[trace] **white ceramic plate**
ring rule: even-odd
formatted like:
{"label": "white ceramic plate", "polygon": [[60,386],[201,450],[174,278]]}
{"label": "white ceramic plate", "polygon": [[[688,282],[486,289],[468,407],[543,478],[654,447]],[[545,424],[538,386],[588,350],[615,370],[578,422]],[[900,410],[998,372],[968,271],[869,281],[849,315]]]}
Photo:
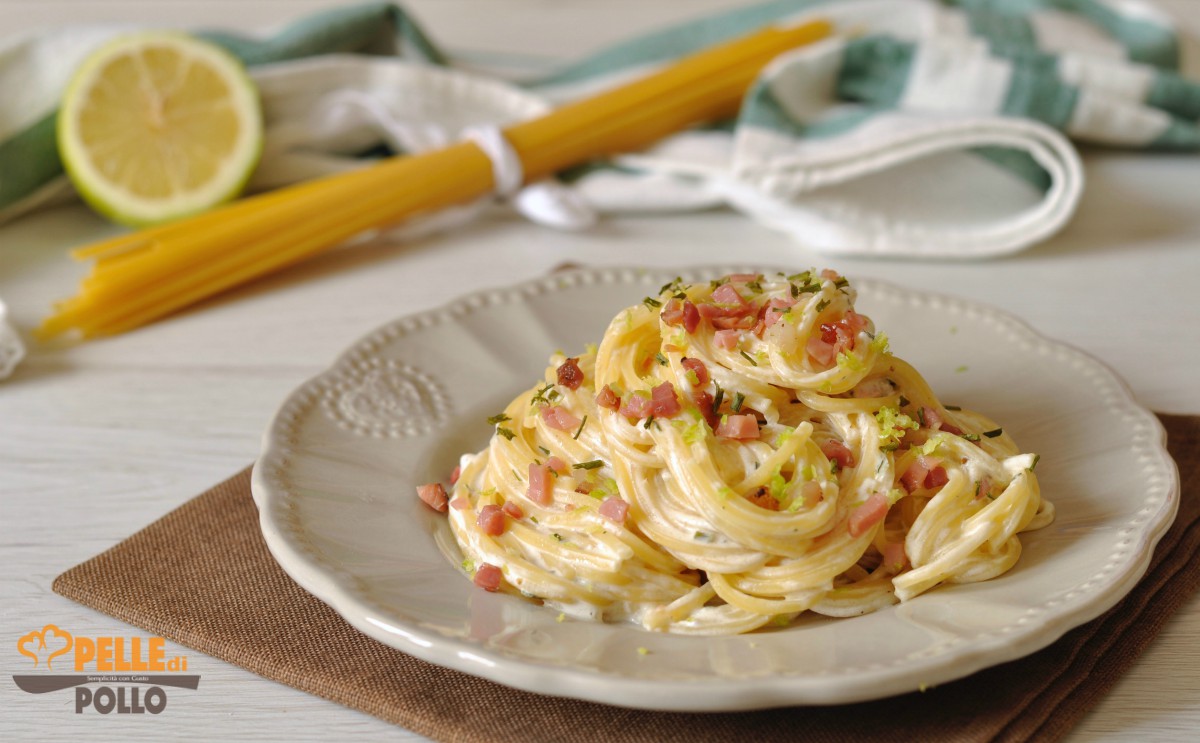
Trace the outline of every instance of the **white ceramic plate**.
{"label": "white ceramic plate", "polygon": [[[582,270],[463,298],[445,307],[394,321],[353,345],[329,370],[304,384],[286,400],[272,422],[252,482],[267,545],[289,575],[371,637],[425,660],[529,691],[641,708],[710,711],[858,701],[915,690],[1031,653],[1114,605],[1145,571],[1154,545],[1174,517],[1178,499],[1177,470],[1165,451],[1163,429],[1108,369],[1087,355],[1041,336],[1008,315],[966,301],[917,293],[874,281],[858,281],[858,307],[888,332],[894,351],[922,371],[944,402],[982,410],[998,420],[1025,449],[1042,454],[1038,471],[1044,494],[1057,505],[1057,521],[1046,529],[1021,536],[1026,550],[1012,572],[986,583],[939,588],[900,606],[853,619],[805,618],[790,628],[735,637],[703,638],[662,635],[630,626],[556,620],[558,613],[511,596],[480,591],[460,572],[445,518],[426,509],[414,495],[414,485],[445,479],[461,452],[482,449],[492,429],[484,420],[540,377],[549,354],[599,340],[612,315],[668,282],[673,274],[623,269]],[[685,281],[704,280],[729,272],[723,268],[685,272]]]}

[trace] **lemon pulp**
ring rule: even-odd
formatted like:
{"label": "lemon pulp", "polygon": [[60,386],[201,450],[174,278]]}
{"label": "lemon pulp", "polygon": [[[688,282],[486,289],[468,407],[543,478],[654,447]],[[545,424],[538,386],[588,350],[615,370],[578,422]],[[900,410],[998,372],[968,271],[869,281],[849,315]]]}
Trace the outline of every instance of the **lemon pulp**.
{"label": "lemon pulp", "polygon": [[58,125],[59,150],[64,166],[82,196],[97,210],[116,221],[133,225],[153,224],[205,210],[237,195],[251,174],[261,152],[262,122],[256,89],[239,62],[221,48],[179,33],[151,32],[117,38],[87,57],[68,86],[60,109]]}

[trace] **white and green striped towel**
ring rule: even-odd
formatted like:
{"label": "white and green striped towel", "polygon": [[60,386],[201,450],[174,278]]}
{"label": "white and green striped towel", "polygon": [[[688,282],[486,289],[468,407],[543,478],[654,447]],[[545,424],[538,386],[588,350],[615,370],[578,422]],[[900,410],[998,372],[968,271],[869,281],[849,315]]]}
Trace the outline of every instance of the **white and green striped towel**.
{"label": "white and green striped towel", "polygon": [[[255,184],[264,188],[348,166],[384,151],[415,151],[443,144],[471,125],[514,121],[669,63],[675,58],[769,23],[798,23],[817,16],[834,21],[838,36],[783,56],[767,68],[747,96],[736,120],[677,135],[647,152],[566,174],[571,189],[539,188],[515,198],[518,209],[544,223],[569,227],[588,223],[588,206],[597,211],[682,211],[728,205],[792,235],[805,246],[830,254],[952,258],[992,256],[1020,250],[1056,232],[1071,216],[1083,187],[1083,171],[1071,140],[1134,148],[1196,152],[1200,147],[1200,86],[1178,76],[1180,42],[1170,20],[1140,0],[779,0],[710,17],[626,42],[522,87],[457,71],[406,13],[391,4],[356,5],[309,17],[270,36],[254,38],[203,32],[248,62],[262,90],[268,123],[267,148]],[[0,221],[70,194],[53,146],[53,114],[63,83],[85,53],[121,28],[86,28],[0,42]]]}

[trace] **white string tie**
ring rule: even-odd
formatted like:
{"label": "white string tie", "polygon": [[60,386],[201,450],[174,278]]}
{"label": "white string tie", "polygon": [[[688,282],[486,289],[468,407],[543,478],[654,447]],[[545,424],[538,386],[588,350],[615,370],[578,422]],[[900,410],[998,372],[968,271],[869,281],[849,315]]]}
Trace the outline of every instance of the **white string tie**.
{"label": "white string tie", "polygon": [[501,197],[508,198],[520,191],[524,180],[523,166],[517,153],[498,126],[490,125],[468,127],[463,132],[463,137],[476,144],[491,161],[492,167],[495,193]]}

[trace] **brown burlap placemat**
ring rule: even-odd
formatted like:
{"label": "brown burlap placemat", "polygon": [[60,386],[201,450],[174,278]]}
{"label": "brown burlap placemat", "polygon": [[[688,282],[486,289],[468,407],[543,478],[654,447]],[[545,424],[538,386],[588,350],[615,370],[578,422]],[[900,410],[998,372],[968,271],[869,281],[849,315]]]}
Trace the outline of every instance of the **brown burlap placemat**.
{"label": "brown burlap placemat", "polygon": [[687,714],[631,710],[519,691],[420,661],[362,635],[289,578],[271,557],[261,537],[246,470],[204,493],[113,548],[57,577],[53,587],[58,593],[152,633],[248,669],[263,676],[362,711],[436,739],[459,741],[729,741],[1015,741],[1060,739],[1137,658],[1172,613],[1196,590],[1200,577],[1200,417],[1164,416],[1171,453],[1180,467],[1183,498],[1177,520],[1160,543],[1146,577],[1110,612],[1070,633],[1038,653],[917,694],[846,706],[789,708],[745,713]]}

